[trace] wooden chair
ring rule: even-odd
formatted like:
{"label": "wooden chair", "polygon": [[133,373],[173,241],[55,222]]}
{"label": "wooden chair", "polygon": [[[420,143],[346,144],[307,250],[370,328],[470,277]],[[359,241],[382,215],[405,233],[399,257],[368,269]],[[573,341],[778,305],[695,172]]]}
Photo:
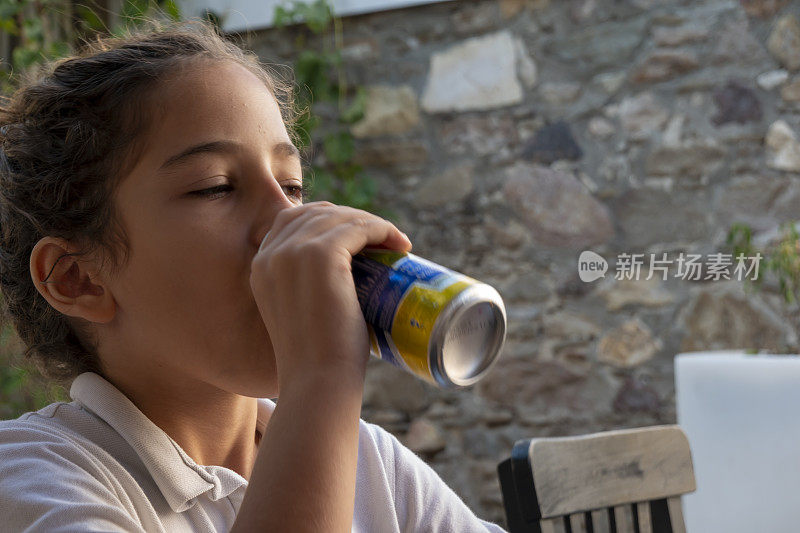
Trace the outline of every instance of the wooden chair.
{"label": "wooden chair", "polygon": [[694,491],[696,487],[688,439],[679,426],[671,425],[611,431],[572,437],[520,440],[515,445],[510,458],[500,463],[498,469],[509,531],[513,533],[685,533],[680,495]]}

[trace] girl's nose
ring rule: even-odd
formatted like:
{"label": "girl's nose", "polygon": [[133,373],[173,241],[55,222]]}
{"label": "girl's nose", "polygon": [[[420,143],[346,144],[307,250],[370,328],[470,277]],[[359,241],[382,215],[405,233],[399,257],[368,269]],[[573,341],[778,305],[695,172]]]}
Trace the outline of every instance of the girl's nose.
{"label": "girl's nose", "polygon": [[288,198],[280,184],[271,177],[271,182],[264,185],[256,196],[258,200],[255,206],[256,212],[254,230],[254,243],[257,249],[259,248],[273,224],[279,212],[285,209],[297,208],[300,204],[294,202]]}

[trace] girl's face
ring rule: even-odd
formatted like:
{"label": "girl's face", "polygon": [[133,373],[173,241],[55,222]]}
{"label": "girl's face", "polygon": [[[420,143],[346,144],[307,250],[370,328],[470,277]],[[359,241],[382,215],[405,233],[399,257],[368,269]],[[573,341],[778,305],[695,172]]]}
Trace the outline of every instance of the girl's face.
{"label": "girl's face", "polygon": [[170,376],[178,383],[198,380],[235,393],[259,397],[272,396],[277,389],[274,354],[249,285],[251,261],[279,211],[302,205],[302,174],[300,158],[288,135],[274,97],[255,75],[234,62],[205,62],[174,77],[154,95],[163,112],[148,134],[142,156],[130,174],[122,180],[114,199],[131,245],[130,262],[108,285],[116,303],[115,318],[99,330],[101,358],[112,379],[137,381],[148,376]]}

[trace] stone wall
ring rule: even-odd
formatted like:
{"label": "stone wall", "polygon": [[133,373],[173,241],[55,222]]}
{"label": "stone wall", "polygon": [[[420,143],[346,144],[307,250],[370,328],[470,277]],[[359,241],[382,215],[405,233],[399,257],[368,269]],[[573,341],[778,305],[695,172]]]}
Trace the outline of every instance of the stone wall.
{"label": "stone wall", "polygon": [[[687,280],[674,275],[616,281],[614,274],[619,254],[710,254],[727,251],[724,240],[732,222],[747,222],[762,236],[798,217],[800,205],[800,3],[783,0],[463,0],[344,19],[345,54],[349,81],[370,87],[367,116],[352,129],[358,140],[358,159],[380,183],[379,199],[398,215],[397,225],[411,236],[416,253],[498,287],[507,305],[510,331],[502,359],[485,380],[466,391],[440,391],[382,362],[371,362],[362,416],[387,428],[423,457],[481,517],[504,523],[496,466],[518,439],[675,422],[673,357],[683,350],[747,348],[797,352],[797,309],[786,306],[774,290],[747,293],[741,280]],[[293,53],[285,32],[264,31],[252,36],[248,44],[265,60],[287,63]],[[578,278],[577,257],[584,250],[593,250],[612,263],[605,278],[587,284]]]}

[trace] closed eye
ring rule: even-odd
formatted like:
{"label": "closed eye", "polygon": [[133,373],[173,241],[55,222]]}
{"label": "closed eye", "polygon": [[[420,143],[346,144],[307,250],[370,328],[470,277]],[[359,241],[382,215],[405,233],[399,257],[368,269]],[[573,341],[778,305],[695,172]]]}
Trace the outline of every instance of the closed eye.
{"label": "closed eye", "polygon": [[190,195],[206,197],[214,197],[223,196],[234,189],[230,184],[224,184],[217,186],[201,190],[193,191],[189,193]]}
{"label": "closed eye", "polygon": [[[223,184],[217,186],[201,190],[193,191],[189,193],[191,195],[212,198],[216,198],[221,197],[234,190],[233,186],[229,184]],[[302,186],[294,185],[283,185],[282,187],[287,193],[289,197],[302,202],[307,192],[308,192],[304,183]]]}

